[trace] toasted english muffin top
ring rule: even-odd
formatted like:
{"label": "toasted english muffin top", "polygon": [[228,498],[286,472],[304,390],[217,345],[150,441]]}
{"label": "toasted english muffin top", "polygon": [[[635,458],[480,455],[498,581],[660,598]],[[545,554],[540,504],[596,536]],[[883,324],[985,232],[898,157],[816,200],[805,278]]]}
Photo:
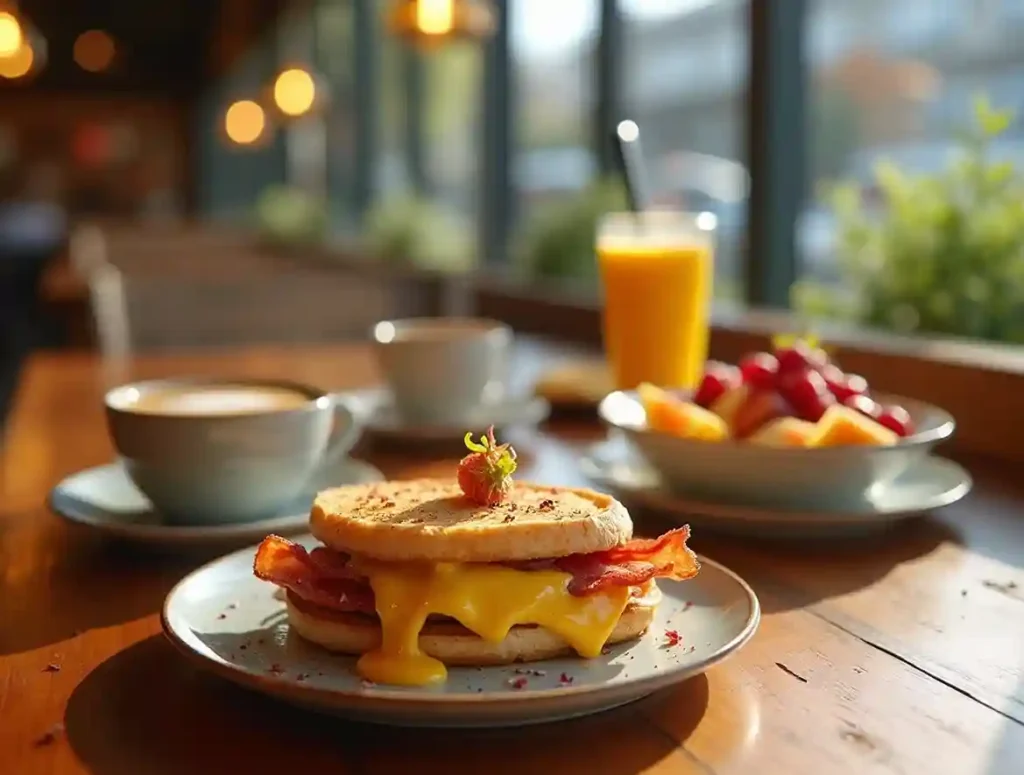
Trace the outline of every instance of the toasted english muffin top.
{"label": "toasted english muffin top", "polygon": [[632,522],[624,506],[612,497],[589,490],[516,482],[506,502],[492,507],[481,506],[466,499],[454,479],[419,479],[339,487],[320,492],[315,499],[309,520],[312,534],[331,549],[392,561],[424,560],[429,561],[487,562],[555,557],[610,549],[632,538]]}

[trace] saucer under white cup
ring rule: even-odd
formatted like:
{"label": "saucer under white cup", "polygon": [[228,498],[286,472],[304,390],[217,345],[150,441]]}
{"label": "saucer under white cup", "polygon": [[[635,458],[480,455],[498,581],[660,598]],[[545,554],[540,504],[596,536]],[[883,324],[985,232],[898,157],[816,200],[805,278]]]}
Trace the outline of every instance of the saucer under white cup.
{"label": "saucer under white cup", "polygon": [[338,393],[357,414],[365,432],[375,436],[423,442],[462,439],[468,431],[475,435],[485,432],[491,424],[499,434],[509,427],[538,424],[546,419],[551,408],[546,400],[532,395],[507,396],[502,400],[478,407],[458,418],[439,421],[411,421],[397,411],[390,390],[384,387]]}
{"label": "saucer under white cup", "polygon": [[712,501],[678,494],[663,485],[658,474],[619,439],[593,446],[580,461],[582,472],[599,488],[607,491],[626,502],[692,525],[722,532],[770,538],[818,538],[871,532],[891,526],[895,523],[959,501],[973,488],[970,474],[958,463],[936,456],[923,456],[888,486],[878,488],[863,502],[840,506],[826,504],[816,507],[784,508]]}
{"label": "saucer under white cup", "polygon": [[121,463],[113,463],[80,471],[64,479],[50,492],[49,503],[53,511],[68,521],[110,536],[139,543],[172,547],[210,547],[239,545],[260,540],[270,533],[295,533],[307,530],[310,505],[316,492],[327,487],[383,481],[384,476],[378,469],[367,463],[349,458],[344,458],[326,467],[314,477],[304,491],[272,517],[260,521],[202,525],[167,524],[132,482]]}

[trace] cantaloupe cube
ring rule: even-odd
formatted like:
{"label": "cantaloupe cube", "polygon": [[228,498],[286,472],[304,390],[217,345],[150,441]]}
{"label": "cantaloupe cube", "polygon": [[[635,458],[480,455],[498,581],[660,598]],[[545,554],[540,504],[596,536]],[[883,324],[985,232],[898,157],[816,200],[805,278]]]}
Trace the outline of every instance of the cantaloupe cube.
{"label": "cantaloupe cube", "polygon": [[829,408],[817,423],[817,432],[810,440],[808,446],[825,447],[848,445],[875,446],[891,446],[898,443],[899,437],[894,432],[852,408],[837,404]]}
{"label": "cantaloupe cube", "polygon": [[819,431],[817,424],[793,417],[782,417],[768,423],[747,439],[749,443],[775,447],[808,447]]}
{"label": "cantaloupe cube", "polygon": [[728,390],[709,406],[712,412],[724,420],[728,428],[733,429],[737,413],[746,401],[750,394],[748,385],[742,384]]}
{"label": "cantaloupe cube", "polygon": [[638,386],[638,394],[645,409],[648,427],[654,430],[686,438],[710,441],[720,441],[728,437],[728,427],[722,419],[712,412],[692,403],[681,399],[655,386],[646,383]]}

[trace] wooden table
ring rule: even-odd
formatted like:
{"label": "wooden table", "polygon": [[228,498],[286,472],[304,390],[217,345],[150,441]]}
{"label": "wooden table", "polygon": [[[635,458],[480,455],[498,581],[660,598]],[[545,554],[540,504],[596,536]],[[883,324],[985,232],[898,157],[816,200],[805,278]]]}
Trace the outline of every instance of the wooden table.
{"label": "wooden table", "polygon": [[[669,692],[602,716],[538,728],[486,732],[418,731],[377,728],[311,715],[244,691],[192,667],[160,636],[157,612],[166,591],[200,558],[180,559],[107,543],[66,526],[43,505],[48,490],[62,475],[111,459],[99,401],[108,375],[90,355],[41,355],[31,363],[18,396],[0,468],[0,774],[92,772],[98,775],[158,775],[162,773],[501,773],[755,773],[769,775],[852,773],[992,775],[1024,772],[1024,492],[1017,470],[972,464],[979,486],[966,502],[878,539],[816,547],[728,541],[697,533],[694,548],[728,564],[755,585],[765,611],[760,630],[750,644],[730,661]],[[369,354],[361,347],[147,358],[131,364],[132,375],[211,372],[280,375],[331,387],[365,385],[376,378]],[[582,446],[602,434],[597,427],[578,424],[522,433],[514,438],[526,462],[522,473],[551,482],[581,484],[574,463]],[[390,453],[370,457],[394,477],[451,470],[452,461],[401,459]],[[527,380],[545,360],[532,350],[519,376]],[[636,514],[640,530],[661,527]]]}

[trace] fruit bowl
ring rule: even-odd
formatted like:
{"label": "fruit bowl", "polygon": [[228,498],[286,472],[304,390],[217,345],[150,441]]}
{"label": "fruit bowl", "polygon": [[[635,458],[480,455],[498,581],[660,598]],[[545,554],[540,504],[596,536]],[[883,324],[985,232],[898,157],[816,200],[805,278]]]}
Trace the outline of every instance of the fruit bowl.
{"label": "fruit bowl", "polygon": [[[667,487],[678,491],[731,502],[784,506],[848,506],[865,500],[875,488],[887,486],[917,459],[930,453],[936,445],[952,436],[955,421],[946,411],[921,401],[884,394],[875,395],[877,401],[902,406],[909,414],[914,432],[889,446],[843,445],[810,448],[798,446],[770,446],[733,438],[711,441],[700,438],[690,438],[650,429],[645,405],[637,391],[616,391],[605,397],[598,408],[602,421],[623,433],[633,448],[661,475]],[[687,401],[693,397],[680,392],[679,397]]]}

